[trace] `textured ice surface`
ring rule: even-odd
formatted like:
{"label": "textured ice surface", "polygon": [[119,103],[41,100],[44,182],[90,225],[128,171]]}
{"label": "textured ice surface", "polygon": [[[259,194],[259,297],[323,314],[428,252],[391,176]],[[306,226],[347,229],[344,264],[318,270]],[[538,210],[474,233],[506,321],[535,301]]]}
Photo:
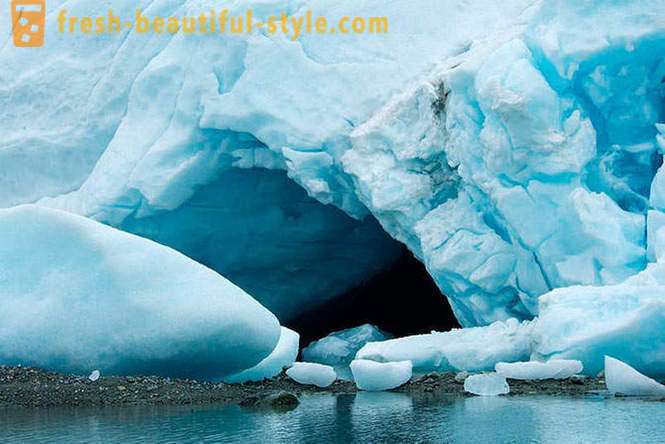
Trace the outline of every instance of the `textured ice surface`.
{"label": "textured ice surface", "polygon": [[528,380],[557,379],[566,379],[573,375],[583,372],[583,366],[581,362],[576,360],[561,360],[553,359],[546,362],[533,361],[509,363],[501,362],[496,364],[495,371],[509,379]]}
{"label": "textured ice surface", "polygon": [[303,359],[308,362],[316,362],[333,366],[340,378],[347,379],[351,379],[351,374],[348,366],[355,356],[358,350],[364,346],[367,342],[383,341],[392,336],[382,331],[373,325],[365,324],[361,326],[332,333],[325,337],[311,343],[302,350]]}
{"label": "textured ice surface", "polygon": [[293,365],[298,355],[299,349],[299,334],[285,327],[281,327],[281,332],[279,340],[274,350],[265,358],[255,366],[233,375],[224,377],[223,381],[229,383],[243,383],[249,381],[260,381],[271,378],[279,374],[285,367],[289,367]]}
{"label": "textured ice surface", "polygon": [[633,396],[665,396],[665,386],[650,378],[640,373],[625,363],[613,358],[609,356],[605,356],[605,378],[607,387],[610,392]]}
{"label": "textured ice surface", "polygon": [[26,205],[0,211],[0,362],[11,365],[35,365],[46,369],[87,375],[91,369],[98,369],[105,374],[137,374],[205,378],[221,377],[255,365],[272,351],[279,338],[279,324],[274,315],[225,278],[171,249],[72,214]]}
{"label": "textured ice surface", "polygon": [[[0,207],[36,200],[144,234],[181,249],[227,273],[284,317],[331,298],[390,263],[389,245],[368,256],[377,229],[346,236],[345,223],[322,209],[306,213],[319,222],[312,224],[292,199],[261,211],[240,212],[258,191],[251,187],[229,188],[228,173],[242,168],[252,177],[263,175],[259,168],[283,171],[312,197],[359,219],[372,214],[390,236],[405,243],[424,264],[450,302],[462,326],[486,325],[511,318],[530,320],[542,310],[544,317],[534,347],[545,356],[556,354],[582,359],[588,371],[602,368],[602,356],[608,350],[630,363],[663,367],[661,300],[655,285],[645,285],[645,295],[614,286],[643,271],[665,246],[665,237],[656,235],[665,222],[665,108],[665,1],[467,0],[388,2],[344,0],[336,2],[250,0],[229,6],[231,16],[252,8],[257,20],[284,12],[300,16],[309,8],[326,17],[386,15],[391,21],[388,35],[303,35],[298,41],[261,31],[241,36],[105,34],[75,46],[67,34],[52,34],[38,52],[5,45],[0,50]],[[114,13],[130,17],[139,9],[149,16],[198,14],[212,3],[192,0],[113,0]],[[286,248],[303,254],[276,274],[285,253],[279,233],[296,221]],[[67,2],[69,16],[96,16],[98,6],[85,0]],[[344,257],[339,262],[306,246],[329,242]],[[369,261],[349,274],[336,266],[351,256]],[[266,181],[261,197],[288,194],[284,185]],[[199,199],[204,193],[235,200],[202,208]],[[241,251],[227,270],[220,251]],[[305,227],[344,232],[330,237],[312,235]],[[635,348],[619,345],[619,329],[635,341]],[[228,230],[233,234],[228,242],[205,242]],[[258,225],[274,244],[251,235]],[[46,27],[57,27],[53,8],[46,16]],[[0,20],[0,35],[9,35],[9,20]],[[539,308],[539,297],[562,288],[561,298],[549,294]],[[325,291],[306,296],[317,281]],[[187,241],[202,223],[208,229]],[[656,353],[644,347],[655,337]],[[308,274],[307,264],[323,264]],[[588,324],[576,330],[568,321]]]}
{"label": "textured ice surface", "polygon": [[485,373],[468,376],[464,382],[464,390],[470,393],[481,396],[496,396],[509,393],[510,389],[505,376],[497,373]]}
{"label": "textured ice surface", "polygon": [[304,384],[315,385],[319,387],[327,387],[333,383],[336,379],[336,374],[334,370],[331,366],[315,363],[296,362],[285,372],[289,377],[300,384]]}
{"label": "textured ice surface", "polygon": [[382,391],[396,388],[408,382],[412,375],[412,365],[411,361],[405,361],[382,363],[363,359],[352,361],[350,365],[354,380],[359,389],[369,391]]}
{"label": "textured ice surface", "polygon": [[[0,205],[5,206],[73,192],[41,204],[59,207],[154,238],[190,253],[203,251],[195,259],[224,273],[284,318],[294,312],[292,306],[304,309],[321,299],[333,297],[389,265],[392,246],[373,241],[382,234],[376,229],[347,230],[351,222],[337,223],[328,211],[314,211],[313,220],[302,217],[301,197],[254,213],[253,219],[233,218],[257,193],[256,188],[227,187],[226,173],[243,168],[252,177],[261,168],[281,170],[320,202],[337,206],[358,219],[380,210],[366,207],[353,174],[346,171],[341,156],[352,149],[351,131],[368,121],[402,91],[431,82],[440,65],[450,66],[448,59],[466,51],[470,45],[512,25],[531,1],[513,0],[498,6],[479,0],[440,6],[429,2],[374,4],[347,0],[328,5],[306,1],[285,3],[260,0],[229,5],[230,15],[244,14],[249,7],[257,20],[286,11],[295,16],[309,9],[329,18],[380,14],[394,18],[385,36],[304,35],[295,43],[281,33],[225,36],[105,34],[80,48],[56,33],[37,53],[27,54],[5,44],[0,55],[0,108],[7,110],[0,124],[0,181]],[[441,147],[432,147],[424,161],[416,150],[406,154],[403,166],[408,175],[429,188],[414,193],[398,172],[381,182],[387,212],[411,200],[418,213],[406,216],[415,221],[443,195],[431,192],[428,183],[440,180],[436,168],[444,156]],[[206,2],[161,0],[133,2],[116,0],[112,4],[115,15],[132,17],[139,8],[147,16],[187,15],[208,8]],[[204,221],[209,228],[195,240],[213,238],[230,226],[235,229],[234,243],[212,243],[201,251],[186,240]],[[216,196],[236,198],[230,204],[201,208],[198,198],[202,189],[211,188]],[[70,16],[96,16],[95,6],[82,0],[67,2]],[[301,257],[281,269],[294,271],[289,277],[263,272],[283,267],[284,250],[300,252]],[[265,198],[289,193],[281,184],[266,183],[259,194]],[[279,230],[294,224],[306,234],[280,243]],[[266,239],[277,243],[274,250],[269,243],[238,231],[259,225]],[[358,266],[339,267],[337,254],[369,262]],[[215,251],[242,251],[228,267]],[[424,115],[420,127],[437,134],[438,128]],[[314,255],[308,246],[334,245],[336,253],[320,250]],[[308,236],[309,229],[340,233],[336,236]],[[48,11],[46,27],[56,27],[56,13]],[[327,283],[317,295],[310,282]],[[396,229],[388,232],[399,239],[406,240]],[[306,270],[313,264],[321,264],[322,270]],[[168,234],[150,234],[153,227]],[[432,170],[433,180],[422,171]],[[253,269],[257,257],[263,262]],[[378,246],[372,253],[367,245]]]}
{"label": "textured ice surface", "polygon": [[665,376],[665,337],[662,332],[665,319],[665,266],[662,255],[660,261],[649,265],[646,270],[620,284],[602,287],[588,286],[576,286],[555,290],[540,298],[540,316],[533,322],[533,354],[535,358],[545,360],[552,358],[563,359],[577,359],[583,362],[585,373],[594,375],[603,368],[605,355],[609,354],[653,376]]}
{"label": "textured ice surface", "polygon": [[526,321],[522,323],[513,318],[505,322],[497,322],[489,326],[453,330],[449,332],[412,336],[385,341],[368,343],[357,353],[356,358],[384,362],[403,361],[407,360],[412,361],[414,370],[418,372],[441,371],[472,371],[493,370],[496,363],[528,360],[530,353],[530,324]]}

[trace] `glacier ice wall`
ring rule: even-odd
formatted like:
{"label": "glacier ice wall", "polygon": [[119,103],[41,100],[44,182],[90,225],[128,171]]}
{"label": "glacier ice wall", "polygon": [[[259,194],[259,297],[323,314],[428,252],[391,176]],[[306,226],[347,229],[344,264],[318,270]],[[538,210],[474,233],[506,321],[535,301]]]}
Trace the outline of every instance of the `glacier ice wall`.
{"label": "glacier ice wall", "polygon": [[[342,1],[326,6],[307,1],[280,3],[253,1],[231,6],[233,15],[252,7],[257,18],[287,11],[294,16],[310,8],[329,17],[383,14],[390,18],[390,33],[384,36],[304,36],[294,42],[281,35],[256,34],[239,37],[106,35],[81,51],[64,36],[56,36],[32,56],[5,46],[0,55],[7,62],[0,69],[0,106],[11,110],[0,125],[1,134],[11,134],[0,142],[1,206],[35,200],[140,232],[160,220],[190,218],[188,205],[234,170],[263,168],[283,171],[320,203],[333,205],[359,220],[372,214],[390,236],[406,244],[425,265],[449,300],[462,326],[482,325],[514,317],[528,320],[538,313],[538,297],[553,289],[575,285],[615,285],[644,269],[654,253],[648,234],[665,221],[665,180],[661,163],[665,143],[664,94],[665,4],[654,0],[639,2],[509,0],[500,2],[450,0],[437,5],[424,1],[400,3]],[[146,15],[182,15],[211,7],[212,1],[114,1],[115,11],[130,14],[142,7]],[[28,105],[44,103],[45,112],[19,132]],[[69,14],[83,16],[93,7],[81,0],[68,2]],[[242,203],[242,192],[220,187],[215,193],[234,193]]]}

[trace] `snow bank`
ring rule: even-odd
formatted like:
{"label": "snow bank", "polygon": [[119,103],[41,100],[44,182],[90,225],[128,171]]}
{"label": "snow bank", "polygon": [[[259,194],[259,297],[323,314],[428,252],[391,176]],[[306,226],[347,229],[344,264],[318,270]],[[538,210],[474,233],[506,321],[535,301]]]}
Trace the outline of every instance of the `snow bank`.
{"label": "snow bank", "polygon": [[444,371],[475,371],[492,370],[497,362],[526,361],[530,354],[530,324],[526,322],[520,323],[515,318],[504,322],[497,322],[487,327],[481,327],[453,330],[449,332],[412,336],[380,342],[367,343],[357,354],[356,359],[372,360],[379,362],[412,361],[415,372]]}
{"label": "snow bank", "polygon": [[335,381],[337,377],[334,369],[330,366],[314,363],[297,362],[285,372],[289,377],[300,384],[306,384],[315,385],[319,387],[328,387]]}
{"label": "snow bank", "polygon": [[411,361],[406,361],[382,363],[366,360],[359,359],[351,362],[350,366],[354,380],[359,389],[370,391],[381,391],[388,390],[399,387],[409,381],[412,375],[412,365]]}
{"label": "snow bank", "polygon": [[255,366],[233,375],[222,378],[225,383],[243,383],[249,381],[260,381],[271,378],[277,375],[286,367],[292,366],[298,356],[299,348],[299,334],[285,327],[281,327],[281,334],[276,347],[268,356]]}
{"label": "snow bank", "polygon": [[561,360],[553,359],[547,362],[532,361],[526,362],[507,363],[501,362],[496,364],[495,371],[499,374],[511,379],[526,380],[559,379],[565,379],[570,377],[583,371],[583,366],[581,362],[576,360]]}
{"label": "snow bank", "polygon": [[628,365],[618,360],[605,355],[605,378],[607,387],[610,392],[615,393],[632,396],[665,396],[665,386],[650,378],[640,373]]}
{"label": "snow bank", "polygon": [[0,211],[0,302],[0,363],[32,365],[51,370],[88,375],[90,369],[98,369],[105,374],[149,374],[207,379],[221,377],[255,365],[273,350],[279,338],[279,323],[272,314],[243,291],[221,276],[171,249],[75,215],[28,205]]}
{"label": "snow bank", "polygon": [[464,382],[464,390],[470,393],[481,396],[495,396],[509,393],[510,389],[505,376],[497,373],[486,373],[468,376]]}

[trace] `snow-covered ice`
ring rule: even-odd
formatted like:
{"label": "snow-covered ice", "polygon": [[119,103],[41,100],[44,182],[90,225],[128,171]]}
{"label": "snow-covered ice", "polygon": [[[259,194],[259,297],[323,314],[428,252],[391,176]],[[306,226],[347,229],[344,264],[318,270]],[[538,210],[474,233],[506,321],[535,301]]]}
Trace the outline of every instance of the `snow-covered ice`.
{"label": "snow-covered ice", "polygon": [[563,360],[553,359],[546,362],[533,361],[525,362],[506,363],[502,362],[496,364],[495,369],[496,372],[510,379],[527,380],[558,379],[565,379],[570,377],[583,371],[583,366],[581,362],[577,360]]}
{"label": "snow-covered ice", "polygon": [[496,396],[510,393],[510,389],[505,376],[497,373],[483,373],[469,376],[464,382],[464,390],[470,393],[481,396]]}
{"label": "snow-covered ice", "polygon": [[489,326],[453,330],[449,332],[412,336],[385,341],[368,343],[357,352],[356,359],[365,359],[379,362],[412,361],[415,372],[444,371],[474,371],[493,370],[496,363],[528,360],[530,353],[530,325],[527,321],[520,323],[515,318],[504,322],[497,322]]}
{"label": "snow-covered ice", "polygon": [[299,334],[285,327],[281,327],[281,332],[279,340],[276,347],[268,356],[255,366],[233,375],[225,377],[222,380],[227,383],[243,383],[249,381],[260,381],[271,378],[279,374],[285,367],[289,367],[293,365],[298,355],[299,349]]}
{"label": "snow-covered ice", "polygon": [[605,356],[605,379],[608,390],[612,393],[617,393],[632,396],[665,396],[665,386],[650,378],[640,373],[625,363],[613,358],[609,356]]}
{"label": "snow-covered ice", "polygon": [[225,278],[169,248],[76,215],[29,205],[0,210],[0,362],[11,365],[22,364],[75,374],[87,374],[93,367],[106,374],[143,374],[210,379],[224,376],[255,365],[273,350],[279,338],[280,326],[274,315]]}
{"label": "snow-covered ice", "polygon": [[381,391],[388,390],[399,387],[409,381],[412,375],[412,365],[411,361],[406,361],[379,363],[374,361],[358,359],[351,362],[350,367],[355,382],[359,389],[369,391]]}
{"label": "snow-covered ice", "polygon": [[303,359],[308,362],[316,362],[333,366],[335,369],[339,378],[351,380],[352,376],[348,366],[355,356],[358,350],[363,347],[366,343],[384,341],[392,336],[384,332],[372,325],[365,324],[358,327],[353,328],[331,333],[327,336],[311,343],[302,350]]}
{"label": "snow-covered ice", "polygon": [[335,371],[331,366],[316,363],[296,362],[286,372],[287,376],[288,376],[299,384],[308,384],[320,387],[329,387],[337,378]]}

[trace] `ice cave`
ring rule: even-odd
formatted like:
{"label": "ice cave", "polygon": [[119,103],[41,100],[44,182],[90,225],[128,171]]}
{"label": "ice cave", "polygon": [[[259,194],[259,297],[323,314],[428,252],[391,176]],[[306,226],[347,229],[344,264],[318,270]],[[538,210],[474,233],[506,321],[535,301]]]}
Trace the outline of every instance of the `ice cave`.
{"label": "ice cave", "polygon": [[[8,44],[0,47],[0,299],[0,363],[82,374],[92,371],[234,381],[263,380],[309,355],[301,350],[311,344],[312,362],[292,366],[293,378],[329,384],[331,372],[361,378],[367,391],[392,388],[426,372],[494,372],[496,364],[538,361],[525,367],[541,369],[560,360],[579,361],[585,375],[598,375],[608,354],[653,378],[665,377],[665,23],[664,1],[450,1],[445,14],[435,2],[417,0],[408,2],[331,2],[316,5],[322,15],[379,10],[393,19],[387,36],[303,35],[296,40],[259,31],[239,36],[104,34],[83,42],[66,33],[49,35],[43,47],[26,51]],[[182,15],[215,6],[208,0],[113,0],[116,15],[131,16],[138,7],[148,16]],[[229,14],[241,15],[249,7],[257,20],[272,14],[272,1],[229,2]],[[471,380],[474,391],[508,393],[504,377],[492,373]],[[95,2],[73,0],[66,3],[68,16],[96,16]],[[45,27],[56,29],[60,4],[46,2]],[[293,15],[311,9],[315,1],[299,0],[283,4]],[[11,22],[1,18],[0,35],[10,34]]]}

